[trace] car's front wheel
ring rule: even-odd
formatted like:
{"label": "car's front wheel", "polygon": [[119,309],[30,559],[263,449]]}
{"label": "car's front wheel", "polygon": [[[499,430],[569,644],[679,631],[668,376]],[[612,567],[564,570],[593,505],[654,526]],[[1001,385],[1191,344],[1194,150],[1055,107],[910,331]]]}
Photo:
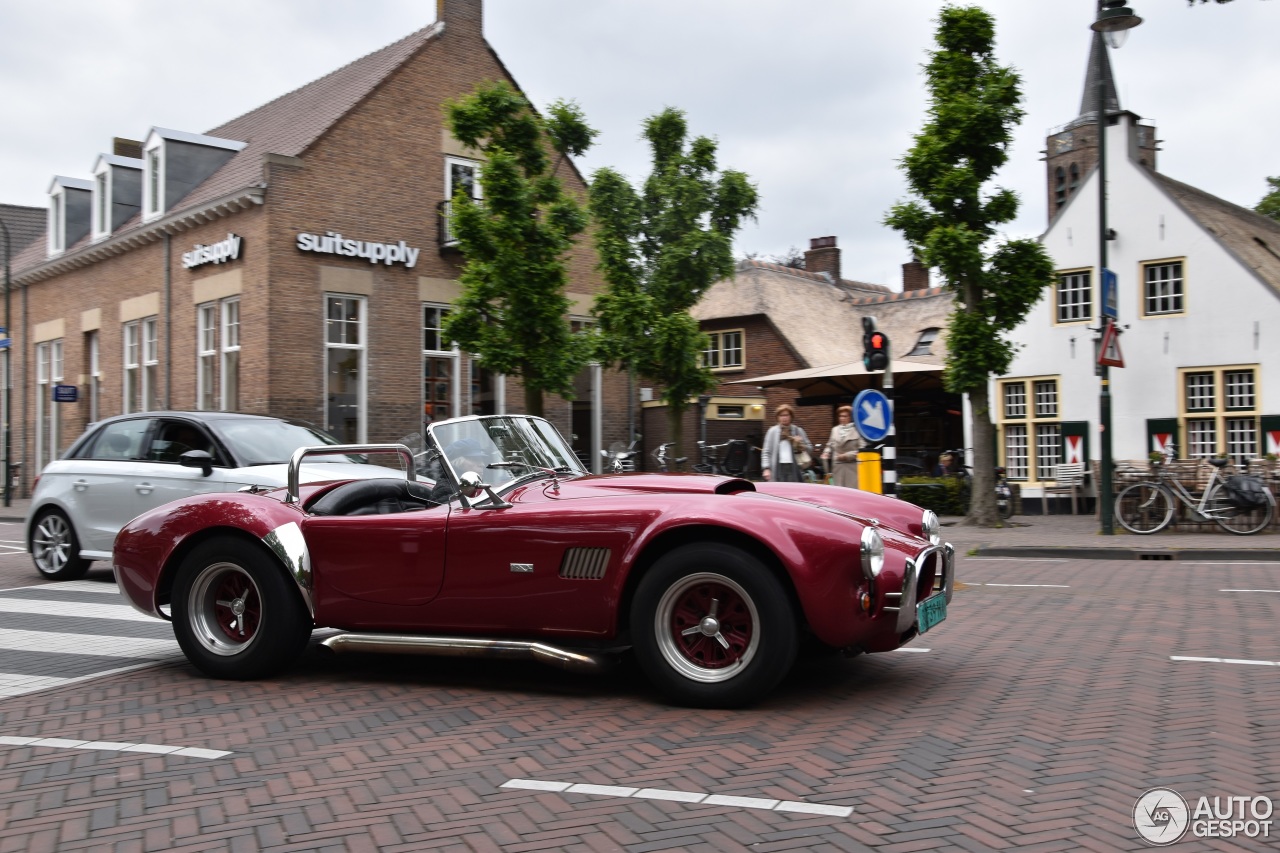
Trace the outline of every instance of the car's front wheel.
{"label": "car's front wheel", "polygon": [[73,580],[83,577],[89,567],[90,561],[79,556],[80,546],[71,522],[60,510],[50,509],[41,512],[30,528],[28,548],[36,568],[44,578],[55,580]]}
{"label": "car's front wheel", "polygon": [[636,656],[643,670],[658,688],[677,703],[703,707],[736,707],[755,701],[772,689],[787,673],[795,659],[798,645],[798,624],[789,594],[777,577],[753,555],[735,547],[707,544],[684,546],[663,556],[642,579],[632,604],[631,621]]}
{"label": "car's front wheel", "polygon": [[273,557],[256,544],[230,536],[202,542],[183,561],[176,576],[172,601],[172,614],[176,638],[189,660],[204,673],[213,677],[244,680],[268,676],[292,664],[305,648],[313,626],[299,595],[280,567],[272,564]]}

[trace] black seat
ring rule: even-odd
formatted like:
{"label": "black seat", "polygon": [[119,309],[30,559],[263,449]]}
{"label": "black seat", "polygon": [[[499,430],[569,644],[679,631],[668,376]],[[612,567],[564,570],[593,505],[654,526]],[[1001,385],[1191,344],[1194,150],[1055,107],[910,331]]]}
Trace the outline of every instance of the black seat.
{"label": "black seat", "polygon": [[352,481],[339,486],[324,494],[308,508],[313,515],[334,516],[350,516],[397,513],[437,506],[437,502],[430,500],[430,487],[398,478],[379,478]]}

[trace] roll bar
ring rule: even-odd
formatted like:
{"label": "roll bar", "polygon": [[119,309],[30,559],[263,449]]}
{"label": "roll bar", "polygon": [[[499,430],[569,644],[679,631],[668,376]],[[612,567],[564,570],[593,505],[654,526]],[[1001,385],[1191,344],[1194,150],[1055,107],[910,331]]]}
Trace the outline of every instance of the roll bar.
{"label": "roll bar", "polygon": [[399,454],[406,462],[407,479],[411,482],[417,482],[414,454],[405,444],[369,444],[367,445],[328,445],[301,447],[294,451],[289,462],[287,476],[287,492],[284,500],[286,504],[298,502],[300,489],[300,470],[303,459],[307,456],[341,454],[365,454],[379,452]]}

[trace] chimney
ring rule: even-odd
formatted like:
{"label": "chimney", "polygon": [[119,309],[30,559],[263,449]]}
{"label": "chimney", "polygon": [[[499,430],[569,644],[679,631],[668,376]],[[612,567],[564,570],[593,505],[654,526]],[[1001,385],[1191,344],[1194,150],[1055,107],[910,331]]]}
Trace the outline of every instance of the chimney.
{"label": "chimney", "polygon": [[142,159],[142,142],[137,140],[128,139],[119,137],[113,137],[112,153],[116,156],[134,159]]}
{"label": "chimney", "polygon": [[482,37],[483,33],[483,0],[437,0],[437,21],[444,22],[446,32],[461,33]]}
{"label": "chimney", "polygon": [[805,252],[805,271],[827,274],[833,282],[838,283],[841,279],[840,251],[837,245],[837,239],[834,235],[825,237],[815,238],[810,239],[810,249]]}
{"label": "chimney", "polygon": [[923,290],[930,288],[929,270],[917,259],[913,258],[913,260],[902,265],[903,275],[903,292],[909,292]]}

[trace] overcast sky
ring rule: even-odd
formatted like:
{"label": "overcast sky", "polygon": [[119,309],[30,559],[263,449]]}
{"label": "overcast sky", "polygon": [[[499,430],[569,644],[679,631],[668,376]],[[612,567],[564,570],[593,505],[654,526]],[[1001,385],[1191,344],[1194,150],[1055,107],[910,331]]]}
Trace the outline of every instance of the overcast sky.
{"label": "overcast sky", "polygon": [[[746,225],[735,244],[739,253],[781,254],[813,237],[835,235],[842,247],[844,276],[898,287],[907,246],[880,220],[907,189],[896,165],[922,123],[926,98],[920,71],[936,27],[939,0],[487,0],[486,36],[522,87],[539,107],[559,97],[576,100],[601,136],[580,165],[585,173],[608,164],[639,180],[649,171],[639,123],[668,105],[686,110],[693,131],[719,139],[722,165],[746,171],[761,190],[759,220]],[[85,178],[114,135],[141,139],[151,126],[203,132],[430,23],[436,15],[432,0],[235,0],[199,4],[161,0],[0,0],[0,202],[43,206],[53,174]],[[1122,107],[1157,121],[1162,172],[1238,204],[1253,206],[1265,192],[1265,176],[1280,174],[1280,0],[1248,0],[1188,7],[1186,0],[1132,0],[1144,22],[1112,57]],[[1018,192],[1024,203],[1010,236],[1038,235],[1045,228],[1044,165],[1040,160],[1047,130],[1078,116],[1095,0],[980,0],[997,20],[997,58],[1021,72],[1027,112],[999,183]]]}

